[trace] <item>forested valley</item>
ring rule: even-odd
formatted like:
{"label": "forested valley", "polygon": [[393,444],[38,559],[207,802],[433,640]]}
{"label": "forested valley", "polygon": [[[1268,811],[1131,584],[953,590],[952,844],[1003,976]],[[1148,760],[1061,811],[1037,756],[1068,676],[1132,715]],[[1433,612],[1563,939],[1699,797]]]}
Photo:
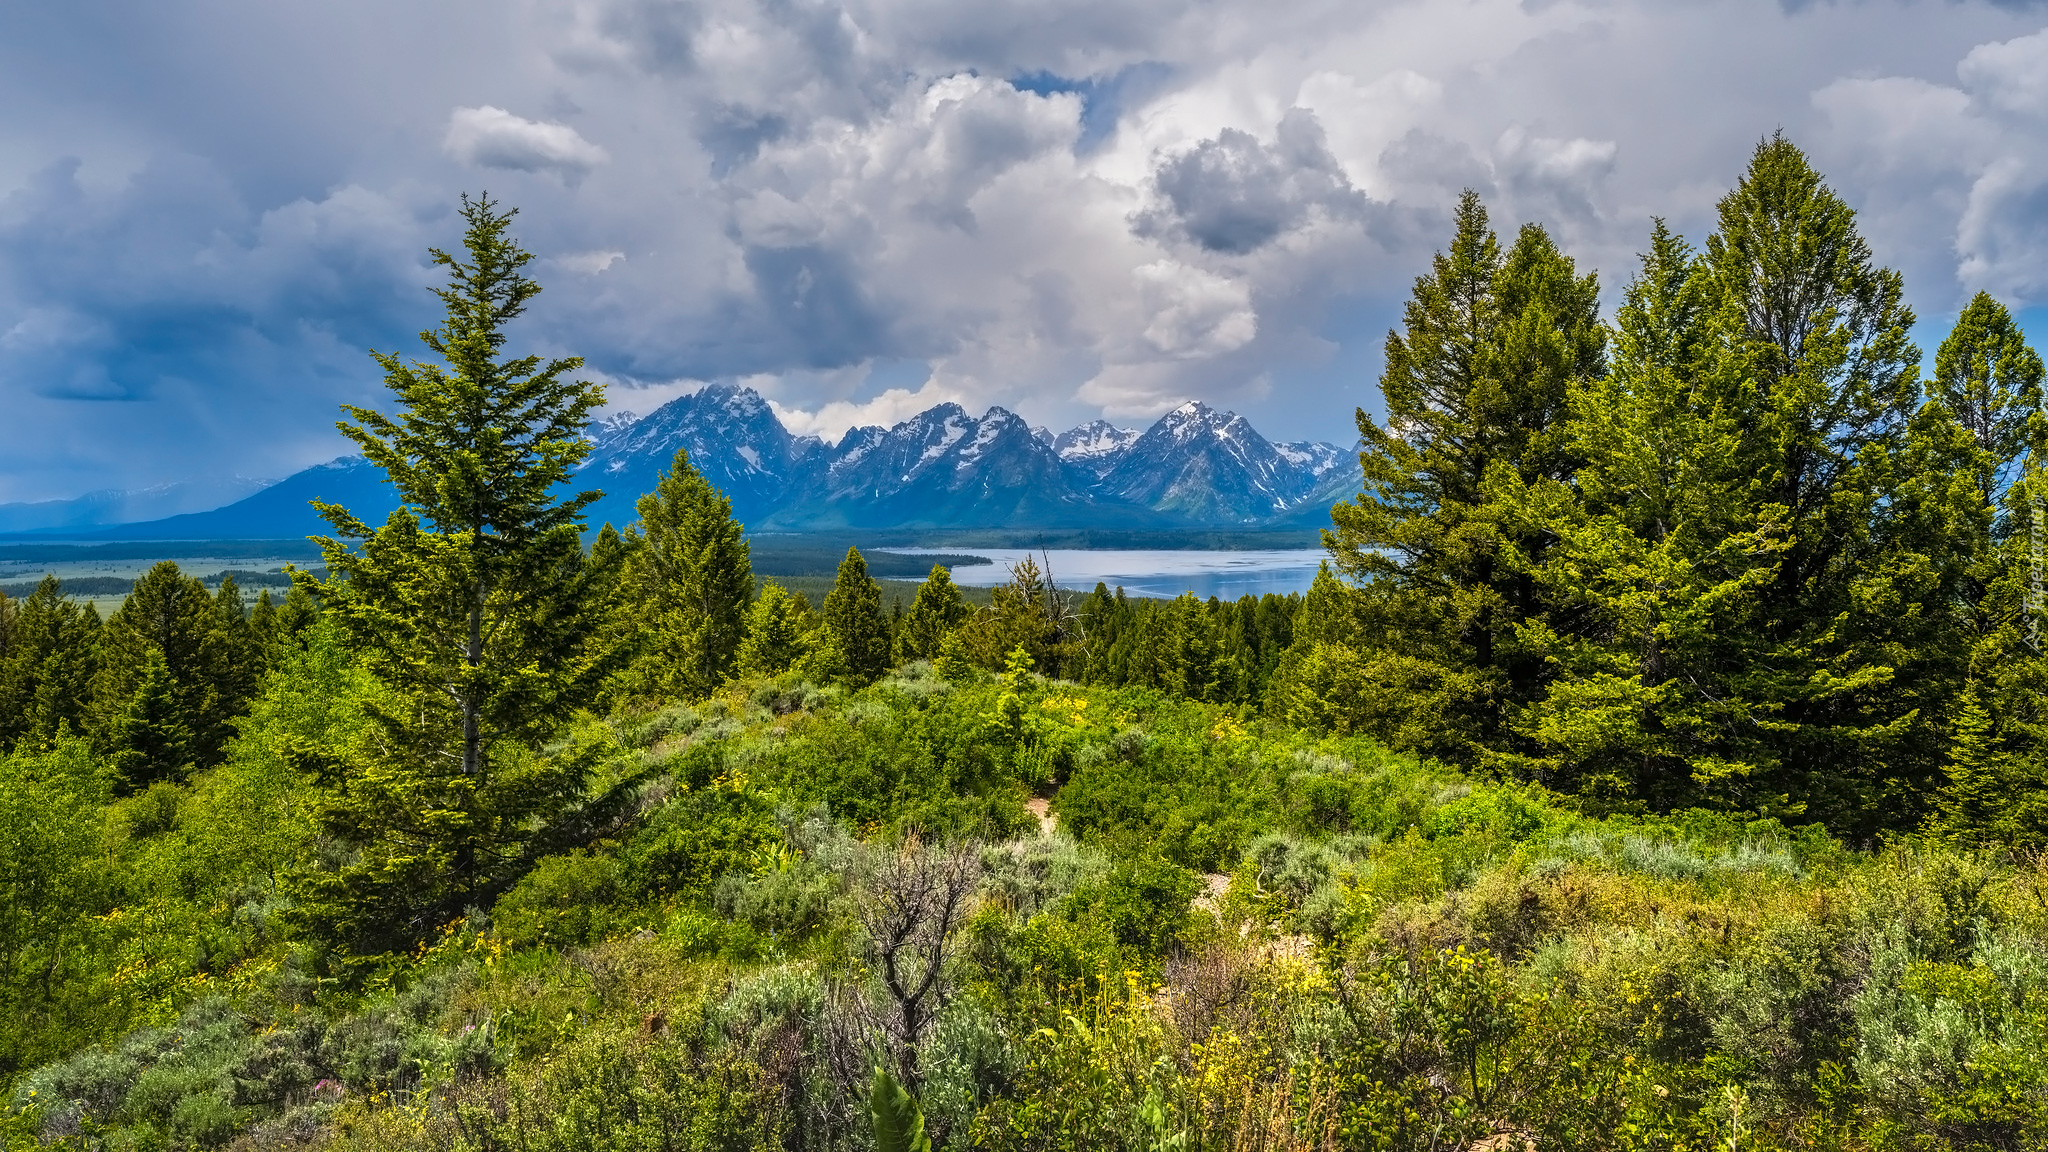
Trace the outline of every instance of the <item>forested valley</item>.
{"label": "forested valley", "polygon": [[1060,588],[1030,560],[978,607],[936,566],[910,602],[887,604],[856,549],[818,602],[755,575],[730,503],[680,454],[630,526],[586,526],[573,480],[601,394],[569,359],[506,356],[506,328],[538,293],[503,208],[468,199],[425,362],[378,352],[393,403],[342,422],[406,504],[381,525],[328,505],[323,568],[253,602],[159,564],[105,620],[51,582],[0,607],[0,1125],[9,1149],[878,1149],[1978,1150],[2048,1148],[2048,729],[2042,700],[2043,366],[2005,307],[1978,295],[1924,365],[1900,277],[1876,263],[1849,209],[1787,139],[1761,141],[1701,248],[1657,224],[1611,318],[1595,282],[1534,223],[1503,237],[1471,193],[1387,344],[1383,421],[1359,414],[1363,491],[1332,509],[1328,562],[1306,595],[1208,602]]}

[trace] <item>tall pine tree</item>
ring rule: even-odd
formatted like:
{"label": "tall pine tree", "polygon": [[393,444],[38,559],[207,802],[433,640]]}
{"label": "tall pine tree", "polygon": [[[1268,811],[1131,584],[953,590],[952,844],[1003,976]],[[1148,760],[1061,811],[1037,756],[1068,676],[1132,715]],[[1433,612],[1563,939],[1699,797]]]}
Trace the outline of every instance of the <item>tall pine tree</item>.
{"label": "tall pine tree", "polygon": [[575,825],[588,769],[577,755],[537,756],[534,750],[595,694],[611,668],[601,630],[605,573],[587,561],[580,544],[581,511],[598,493],[557,494],[591,448],[581,433],[602,398],[601,387],[570,378],[580,360],[501,356],[508,326],[541,288],[521,272],[532,259],[507,233],[512,216],[487,199],[462,199],[466,259],[433,249],[434,262],[448,270],[444,323],[420,337],[438,364],[375,353],[397,405],[394,416],[353,406],[341,428],[385,474],[404,504],[374,530],[339,505],[319,505],[336,534],[320,541],[331,576],[309,583],[328,619],[402,704],[372,709],[382,748],[374,760],[352,765],[322,819],[328,834],[357,853],[340,867],[308,877],[301,892],[302,921],[347,948],[373,953],[414,942],[512,878],[553,829]]}
{"label": "tall pine tree", "polygon": [[1943,720],[1967,673],[1966,583],[1988,522],[1967,433],[1940,403],[1923,403],[1899,276],[1874,265],[1849,210],[1782,136],[1761,142],[1740,185],[1719,203],[1719,227],[1698,256],[1660,226],[1621,313],[1612,373],[1574,385],[1566,451],[1584,460],[1573,476],[1524,486],[1510,503],[1525,535],[1548,532],[1552,546],[1516,557],[1553,606],[1547,619],[1525,621],[1520,640],[1557,672],[1549,692],[1514,712],[1522,745],[1505,749],[1498,762],[1624,807],[1712,806],[1825,820],[1843,832],[1865,835],[1913,816],[1948,753]]}
{"label": "tall pine tree", "polygon": [[1384,426],[1358,411],[1364,487],[1357,499],[1332,509],[1335,530],[1324,537],[1339,567],[1357,586],[1363,635],[1370,639],[1362,664],[1367,680],[1383,685],[1393,720],[1376,728],[1384,738],[1405,740],[1427,730],[1427,750],[1468,761],[1511,743],[1509,720],[1515,709],[1541,696],[1549,668],[1517,639],[1519,628],[1551,611],[1529,569],[1542,562],[1551,537],[1510,514],[1519,488],[1571,477],[1578,462],[1564,429],[1570,385],[1602,373],[1605,332],[1597,316],[1597,288],[1537,225],[1526,225],[1503,253],[1478,196],[1468,191],[1458,203],[1451,246],[1416,283],[1400,332],[1389,332],[1381,389],[1387,412]]}

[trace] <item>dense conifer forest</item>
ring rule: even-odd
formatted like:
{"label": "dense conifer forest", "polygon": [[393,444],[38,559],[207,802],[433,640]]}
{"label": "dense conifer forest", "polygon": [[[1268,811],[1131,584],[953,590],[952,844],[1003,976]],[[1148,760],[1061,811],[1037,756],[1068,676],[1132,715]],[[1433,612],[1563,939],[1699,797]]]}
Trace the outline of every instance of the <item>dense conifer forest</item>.
{"label": "dense conifer forest", "polygon": [[8,1149],[1457,1149],[2018,1149],[2048,1147],[2048,725],[2040,713],[2042,362],[1996,300],[1977,296],[1923,367],[1899,276],[1876,264],[1849,210],[1788,140],[1763,140],[1699,249],[1656,223],[1615,315],[1601,317],[1597,283],[1533,223],[1503,238],[1472,194],[1387,345],[1384,421],[1360,415],[1364,491],[1333,509],[1328,562],[1306,595],[1206,602],[1059,588],[1030,560],[976,605],[936,566],[909,602],[889,602],[853,548],[821,596],[758,580],[731,505],[681,454],[629,526],[584,525],[573,479],[598,393],[572,360],[506,356],[505,329],[540,291],[498,205],[468,200],[425,362],[379,353],[393,401],[341,425],[406,499],[382,525],[329,506],[323,565],[255,598],[159,564],[105,620],[51,582],[0,605],[0,1122]]}

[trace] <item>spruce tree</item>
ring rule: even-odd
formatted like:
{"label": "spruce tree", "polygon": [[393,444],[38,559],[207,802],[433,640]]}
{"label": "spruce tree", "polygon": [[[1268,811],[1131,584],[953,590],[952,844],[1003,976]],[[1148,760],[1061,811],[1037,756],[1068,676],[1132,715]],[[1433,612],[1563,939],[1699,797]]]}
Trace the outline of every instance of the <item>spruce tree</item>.
{"label": "spruce tree", "polygon": [[266,648],[247,612],[237,582],[231,577],[224,577],[213,600],[217,621],[207,661],[215,693],[220,700],[233,703],[229,713],[216,721],[224,730],[207,735],[216,746],[223,746],[232,735],[228,720],[243,713],[258,694],[267,665]]}
{"label": "spruce tree", "polygon": [[120,608],[110,615],[102,630],[99,666],[93,685],[93,728],[99,750],[117,755],[124,751],[118,723],[136,695],[153,650],[170,677],[170,707],[176,710],[179,724],[188,735],[190,760],[201,767],[215,764],[232,730],[229,722],[246,708],[253,685],[233,665],[235,655],[218,602],[198,580],[184,576],[173,561],[163,561],[141,576]]}
{"label": "spruce tree", "polygon": [[49,747],[65,732],[85,732],[92,716],[92,685],[98,668],[101,624],[94,606],[65,599],[55,576],[46,576],[28,598],[14,605],[8,645],[0,660],[0,753],[21,746]]}
{"label": "spruce tree", "polygon": [[[251,618],[251,625],[264,651],[266,663],[276,663],[289,650],[303,650],[306,633],[319,619],[318,608],[305,583],[296,579],[280,605],[273,600],[267,590],[260,597],[257,609]],[[267,613],[263,610],[267,602],[270,609]]]}
{"label": "spruce tree", "polygon": [[541,288],[521,272],[532,259],[507,233],[512,216],[487,198],[462,199],[466,259],[432,249],[434,262],[448,271],[443,325],[420,336],[439,364],[374,352],[397,406],[393,415],[351,405],[341,428],[387,476],[403,505],[375,529],[340,506],[318,505],[336,535],[320,540],[330,576],[306,581],[324,616],[400,703],[371,708],[380,750],[375,761],[350,765],[322,820],[328,834],[357,853],[340,867],[306,878],[299,914],[306,924],[348,948],[373,953],[418,940],[511,877],[554,829],[576,826],[588,768],[577,755],[536,756],[534,751],[598,691],[611,663],[601,635],[603,572],[586,560],[580,542],[581,512],[599,493],[557,494],[591,449],[582,434],[603,390],[571,377],[581,360],[501,356],[508,326]]}
{"label": "spruce tree", "polygon": [[856,548],[850,548],[837,571],[834,584],[825,599],[822,612],[825,640],[844,662],[845,674],[863,683],[871,682],[887,671],[890,664],[890,642],[882,612],[880,587],[869,577],[864,559]]}
{"label": "spruce tree", "polygon": [[2024,454],[2038,444],[2044,370],[2042,358],[2030,347],[2007,309],[1986,293],[1978,292],[1963,310],[1954,327],[1938,348],[1929,393],[1965,428],[1984,455],[1974,477],[1979,494],[1987,505],[1999,500]]}
{"label": "spruce tree", "polygon": [[1755,487],[1751,507],[1783,510],[1784,543],[1771,579],[1756,593],[1758,620],[1743,633],[1750,651],[1728,667],[1728,686],[1771,720],[1780,771],[1757,794],[1787,793],[1839,829],[1865,834],[1918,808],[1939,769],[1947,744],[1932,720],[1960,688],[1965,669],[1956,605],[1971,545],[1945,527],[1981,510],[1956,506],[1954,442],[1937,411],[1914,427],[1922,392],[1901,278],[1875,264],[1853,214],[1791,143],[1780,134],[1760,143],[1740,184],[1721,202],[1703,262],[1717,306],[1713,337],[1735,386],[1732,406],[1740,429],[1733,460]]}
{"label": "spruce tree", "polygon": [[[1355,501],[1336,505],[1326,543],[1343,574],[1355,582],[1371,640],[1364,664],[1366,674],[1438,727],[1425,750],[1469,761],[1509,743],[1508,719],[1515,709],[1540,696],[1549,668],[1518,642],[1518,630],[1551,610],[1529,570],[1543,560],[1550,537],[1509,515],[1519,488],[1571,476],[1578,463],[1564,429],[1570,385],[1601,373],[1605,333],[1597,318],[1597,288],[1537,225],[1524,225],[1512,247],[1503,253],[1478,196],[1468,191],[1458,203],[1451,246],[1416,283],[1399,332],[1389,332],[1381,390],[1387,412],[1384,426],[1358,411],[1364,488]],[[1398,722],[1382,734],[1419,731],[1417,724]]]}
{"label": "spruce tree", "polygon": [[161,651],[151,648],[146,652],[133,694],[113,717],[114,764],[124,795],[139,792],[158,782],[182,780],[189,769],[192,737],[180,699],[179,688]]}
{"label": "spruce tree", "polygon": [[934,659],[945,635],[959,627],[972,613],[944,566],[934,565],[918,592],[898,631],[898,646],[902,660]]}
{"label": "spruce tree", "polygon": [[1765,805],[1748,787],[1778,762],[1751,702],[1722,680],[1730,670],[1755,657],[1756,597],[1773,578],[1783,543],[1782,516],[1751,499],[1751,480],[1735,462],[1741,431],[1733,398],[1738,384],[1714,356],[1709,280],[1689,246],[1659,221],[1617,316],[1609,373],[1576,383],[1570,397],[1569,433],[1585,462],[1572,478],[1527,486],[1515,506],[1526,527],[1551,533],[1556,542],[1532,573],[1560,611],[1558,620],[1525,628],[1523,639],[1558,671],[1548,693],[1517,714],[1515,722],[1527,745],[1500,762],[1523,775],[1618,808]]}
{"label": "spruce tree", "polygon": [[1939,403],[1922,404],[1899,276],[1874,265],[1849,210],[1787,140],[1763,140],[1739,186],[1719,203],[1719,227],[1698,256],[1660,226],[1621,311],[1611,374],[1574,385],[1566,450],[1584,461],[1572,476],[1500,491],[1524,534],[1549,533],[1545,552],[1516,555],[1552,607],[1546,618],[1526,620],[1518,639],[1555,671],[1548,692],[1514,710],[1519,745],[1501,750],[1496,763],[1621,808],[1721,807],[1823,821],[1852,836],[1914,819],[1948,753],[1943,721],[1967,671],[1966,586],[1988,522],[1967,433]]}
{"label": "spruce tree", "polygon": [[1028,554],[1011,567],[1011,579],[992,590],[990,606],[973,614],[963,626],[962,639],[971,659],[991,670],[1006,668],[1010,651],[1022,647],[1032,658],[1039,673],[1051,677],[1070,676],[1081,664],[1084,651],[1083,635],[1049,571]]}
{"label": "spruce tree", "polygon": [[811,638],[819,626],[806,598],[800,594],[790,593],[779,584],[769,582],[764,584],[749,613],[746,634],[738,655],[738,674],[752,678],[777,677],[793,668],[809,654]]}
{"label": "spruce tree", "polygon": [[648,663],[647,686],[656,691],[691,699],[704,697],[733,675],[754,591],[749,549],[740,526],[731,516],[731,502],[692,466],[686,450],[679,450],[654,490],[639,498],[640,525],[630,533],[630,583],[649,635],[641,659]]}

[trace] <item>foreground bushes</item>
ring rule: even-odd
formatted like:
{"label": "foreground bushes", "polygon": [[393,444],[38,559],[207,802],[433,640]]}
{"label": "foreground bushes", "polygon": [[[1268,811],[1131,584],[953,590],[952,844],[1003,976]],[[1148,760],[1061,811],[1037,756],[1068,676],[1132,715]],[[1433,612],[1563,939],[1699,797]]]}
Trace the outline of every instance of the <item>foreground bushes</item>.
{"label": "foreground bushes", "polygon": [[[905,1068],[935,1148],[1503,1148],[1526,1136],[1543,1148],[2007,1149],[2048,1144],[2048,876],[2029,864],[1905,841],[1874,855],[1849,851],[1818,831],[1713,814],[1589,820],[1540,790],[1477,782],[1359,740],[1317,738],[1139,689],[1097,690],[1012,675],[947,681],[918,666],[857,694],[760,683],[698,705],[590,724],[646,783],[610,837],[538,860],[518,883],[429,947],[351,982],[324,973],[320,955],[264,927],[281,899],[256,870],[225,868],[211,889],[191,866],[148,888],[168,931],[199,923],[235,975],[145,980],[164,1007],[99,1032],[16,1079],[2,1125],[10,1147],[493,1149],[874,1148],[867,1098],[878,1062]],[[182,845],[220,842],[227,814],[192,803],[205,778],[106,808],[116,859],[179,862]],[[906,1033],[874,924],[892,906],[938,960],[923,1023]],[[937,921],[880,861],[964,841],[968,899]],[[88,950],[56,977],[66,1004],[92,1003],[96,966]],[[136,954],[169,956],[176,941],[133,926]],[[1024,802],[1037,789],[1060,831],[1047,835]],[[78,919],[68,940],[109,931]]]}

